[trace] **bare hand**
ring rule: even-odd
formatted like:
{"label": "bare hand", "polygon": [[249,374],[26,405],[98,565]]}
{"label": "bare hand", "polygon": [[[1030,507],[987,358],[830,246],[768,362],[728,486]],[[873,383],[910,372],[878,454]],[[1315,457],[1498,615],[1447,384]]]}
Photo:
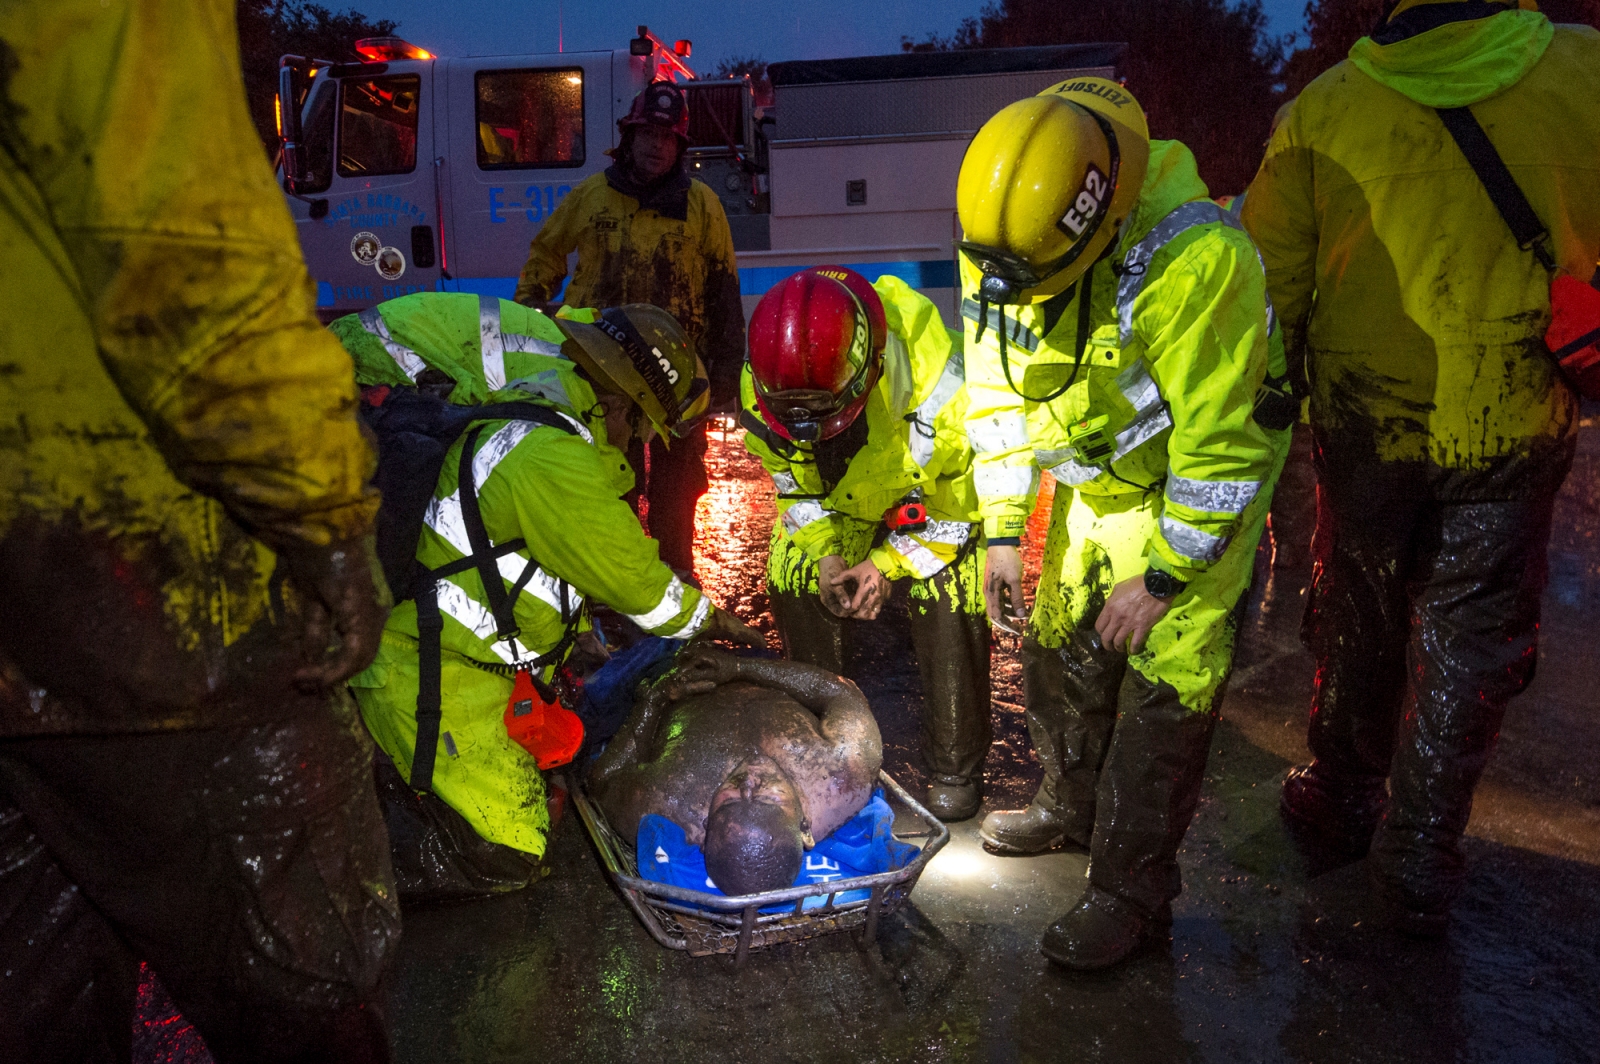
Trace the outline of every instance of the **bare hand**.
{"label": "bare hand", "polygon": [[1103,645],[1118,652],[1137,653],[1142,649],[1151,630],[1170,608],[1172,600],[1157,598],[1147,592],[1142,574],[1117,583],[1096,621],[1095,628]]}
{"label": "bare hand", "polygon": [[752,647],[766,648],[766,639],[762,633],[744,624],[736,615],[720,608],[715,608],[711,622],[702,631],[701,635],[710,638],[721,638]]}
{"label": "bare hand", "polygon": [[691,646],[682,652],[673,671],[667,679],[666,692],[669,700],[678,701],[685,697],[707,693],[719,685],[727,683],[739,677],[740,659],[723,651],[707,646]]}
{"label": "bare hand", "polygon": [[985,569],[984,592],[988,616],[994,626],[1012,635],[1021,635],[1029,618],[1022,587],[1023,566],[1020,548],[1010,545],[996,545],[987,547]]}
{"label": "bare hand", "polygon": [[850,615],[847,607],[848,595],[843,593],[837,579],[846,572],[847,567],[841,556],[829,555],[818,561],[818,577],[819,597],[824,607],[836,616],[843,617]]}
{"label": "bare hand", "polygon": [[[892,585],[869,557],[857,565],[841,573],[834,581],[846,616],[852,616],[864,620],[875,620],[889,596]],[[853,596],[848,590],[848,586],[853,581],[857,588]]]}

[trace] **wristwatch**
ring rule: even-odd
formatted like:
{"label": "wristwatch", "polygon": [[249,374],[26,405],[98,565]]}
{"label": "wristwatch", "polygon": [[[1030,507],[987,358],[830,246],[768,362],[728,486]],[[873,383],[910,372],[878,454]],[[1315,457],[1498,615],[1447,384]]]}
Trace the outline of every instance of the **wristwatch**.
{"label": "wristwatch", "polygon": [[1156,598],[1166,600],[1177,596],[1187,587],[1187,583],[1172,574],[1157,568],[1149,567],[1144,575],[1144,583],[1147,593]]}

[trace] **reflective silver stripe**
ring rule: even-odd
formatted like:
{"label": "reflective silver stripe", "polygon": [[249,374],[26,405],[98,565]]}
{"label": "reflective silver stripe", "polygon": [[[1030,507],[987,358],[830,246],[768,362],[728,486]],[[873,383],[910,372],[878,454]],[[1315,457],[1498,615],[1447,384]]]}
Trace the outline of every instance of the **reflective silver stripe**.
{"label": "reflective silver stripe", "polygon": [[813,500],[801,500],[790,506],[783,514],[782,521],[787,532],[792,535],[813,524],[827,519],[832,512],[825,509],[820,502]]}
{"label": "reflective silver stripe", "polygon": [[705,627],[710,618],[713,608],[712,600],[702,592],[700,600],[690,618],[673,633],[673,638],[688,639]]}
{"label": "reflective silver stripe", "polygon": [[974,451],[980,454],[994,453],[1012,450],[1026,446],[1028,439],[1025,415],[1019,411],[1002,413],[981,419],[970,420],[967,424],[968,439]]}
{"label": "reflective silver stripe", "polygon": [[798,492],[799,486],[796,478],[790,472],[773,472],[772,477],[777,492],[781,494],[792,494]]}
{"label": "reflective silver stripe", "polygon": [[1115,382],[1124,399],[1132,406],[1137,416],[1146,414],[1151,408],[1160,404],[1163,400],[1158,386],[1151,375],[1147,363],[1141,357],[1118,375]]}
{"label": "reflective silver stripe", "polygon": [[964,384],[964,359],[960,349],[952,351],[937,382],[928,397],[916,408],[910,419],[910,452],[918,467],[925,467],[931,459],[935,444],[934,424],[939,413]]}
{"label": "reflective silver stripe", "polygon": [[1100,467],[1082,465],[1073,460],[1068,460],[1047,468],[1048,472],[1059,482],[1071,486],[1087,483],[1102,475],[1103,471]]}
{"label": "reflective silver stripe", "polygon": [[918,578],[925,579],[937,573],[945,567],[948,563],[936,555],[927,547],[910,536],[898,533],[888,535],[886,543],[902,556],[907,565]]}
{"label": "reflective silver stripe", "polygon": [[1262,481],[1208,481],[1180,477],[1169,472],[1165,491],[1166,499],[1197,511],[1236,514],[1242,513],[1262,487]]}
{"label": "reflective silver stripe", "polygon": [[1219,223],[1243,231],[1242,223],[1210,199],[1182,204],[1162,218],[1124,257],[1122,274],[1118,284],[1117,299],[1121,345],[1125,346],[1133,340],[1133,304],[1146,283],[1148,265],[1159,251],[1183,232],[1200,225]]}
{"label": "reflective silver stripe", "polygon": [[508,641],[494,641],[497,629],[494,617],[487,607],[473,599],[459,586],[447,580],[441,580],[436,584],[437,601],[441,612],[451,617],[481,639],[491,642],[491,648],[494,653],[508,663],[533,657],[529,649],[514,637]]}
{"label": "reflective silver stripe", "polygon": [[[1204,200],[1182,204],[1163,218],[1125,255],[1117,292],[1120,345],[1125,346],[1133,340],[1133,304],[1146,283],[1148,264],[1163,247],[1187,229],[1206,224],[1219,223],[1247,234],[1237,212],[1224,209],[1212,201]],[[1269,337],[1277,331],[1277,318],[1269,296],[1265,302]],[[1265,263],[1257,249],[1258,262]],[[1241,203],[1244,197],[1240,195],[1234,203]]]}
{"label": "reflective silver stripe", "polygon": [[1164,513],[1160,521],[1160,529],[1169,546],[1177,553],[1195,561],[1211,563],[1221,559],[1231,538],[1215,536]]}
{"label": "reflective silver stripe", "polygon": [[551,357],[565,359],[560,344],[534,336],[524,334],[501,332],[501,349],[506,352],[533,353]]}
{"label": "reflective silver stripe", "polygon": [[[1016,315],[1018,307],[1012,307],[1011,313],[1004,315],[1007,331],[1008,346],[1020,347],[1030,352],[1036,351],[1043,338],[1022,324]],[[976,299],[963,299],[961,310],[963,317],[974,322],[981,322],[979,311],[980,305]],[[986,333],[998,330],[1002,311],[1001,307],[991,304],[987,309]]]}
{"label": "reflective silver stripe", "polygon": [[638,615],[628,615],[632,621],[647,630],[653,630],[665,624],[682,611],[686,585],[675,574],[657,604],[648,612]]}
{"label": "reflective silver stripe", "polygon": [[1019,466],[998,466],[986,463],[975,466],[973,474],[975,490],[981,496],[1020,496],[1033,494],[1036,488],[1036,473],[1033,465]]}
{"label": "reflective silver stripe", "polygon": [[[1172,425],[1172,419],[1163,403],[1148,408],[1129,425],[1115,436],[1115,448],[1107,464],[1119,460]],[[1105,467],[1081,464],[1075,460],[1075,452],[1070,448],[1036,452],[1037,463],[1046,468],[1059,482],[1073,486],[1086,483],[1105,473]],[[1055,462],[1065,456],[1065,461]]]}
{"label": "reflective silver stripe", "polygon": [[[462,555],[471,555],[472,547],[465,527],[459,487],[446,498],[432,500],[424,514],[424,523]],[[480,488],[505,456],[535,428],[540,427],[536,423],[512,421],[494,433],[475,455],[472,468],[474,481]],[[562,611],[561,592],[563,582],[538,568],[523,590],[558,612]],[[514,584],[521,576],[527,560],[519,555],[505,555],[496,560],[498,570],[507,581]],[[582,602],[582,596],[569,586],[567,593],[569,610]],[[489,631],[494,632],[492,617]],[[440,581],[443,588],[449,581]]]}
{"label": "reflective silver stripe", "polygon": [[886,389],[890,408],[899,416],[908,409],[914,394],[914,385],[909,352],[900,336],[891,331],[887,336],[885,349],[882,359],[882,373],[879,388]]}
{"label": "reflective silver stripe", "polygon": [[503,344],[500,321],[500,301],[498,297],[480,295],[480,354],[485,379],[489,391],[498,391],[506,386]]}
{"label": "reflective silver stripe", "polygon": [[374,306],[359,313],[358,320],[362,327],[370,334],[379,339],[386,351],[409,380],[414,383],[418,375],[428,368],[426,363],[417,353],[393,339],[379,309]]}
{"label": "reflective silver stripe", "polygon": [[967,522],[930,520],[925,530],[916,536],[923,541],[952,545],[958,547],[964,545],[970,536],[975,526]]}

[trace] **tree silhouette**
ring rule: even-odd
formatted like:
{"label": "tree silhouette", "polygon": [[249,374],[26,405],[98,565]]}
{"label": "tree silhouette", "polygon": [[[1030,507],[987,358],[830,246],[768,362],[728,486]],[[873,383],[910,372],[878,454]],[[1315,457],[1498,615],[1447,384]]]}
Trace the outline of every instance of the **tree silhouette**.
{"label": "tree silhouette", "polygon": [[1153,137],[1179,139],[1195,152],[1202,175],[1215,195],[1242,191],[1255,171],[1278,99],[1276,84],[1283,51],[1281,42],[1266,33],[1266,17],[1258,0],[1229,4],[1223,0],[993,0],[976,17],[966,19],[952,36],[901,42],[906,51],[1121,41],[1130,45],[1122,67],[1128,85],[1146,111]]}
{"label": "tree silhouette", "polygon": [[399,23],[386,19],[372,20],[352,8],[338,14],[320,5],[299,0],[237,0],[237,20],[246,93],[251,115],[270,155],[277,151],[274,103],[278,85],[278,62],[283,53],[341,61],[358,60],[352,43],[360,38],[391,35]]}
{"label": "tree silhouette", "polygon": [[746,76],[750,77],[753,92],[757,105],[771,105],[773,101],[773,92],[767,72],[767,62],[758,55],[735,55],[718,62],[711,76],[715,78],[737,78]]}

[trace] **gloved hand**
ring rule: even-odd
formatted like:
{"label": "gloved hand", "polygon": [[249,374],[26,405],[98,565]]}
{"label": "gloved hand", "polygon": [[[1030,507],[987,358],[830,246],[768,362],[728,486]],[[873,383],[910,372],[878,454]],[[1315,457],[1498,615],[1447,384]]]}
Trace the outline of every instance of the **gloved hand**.
{"label": "gloved hand", "polygon": [[393,602],[376,555],[374,538],[369,536],[321,547],[297,546],[280,551],[294,585],[306,602],[305,665],[294,674],[295,687],[308,694],[334,686],[367,667],[376,655],[383,627]]}
{"label": "gloved hand", "polygon": [[711,622],[703,629],[701,634],[709,638],[722,638],[753,647],[764,648],[766,644],[765,637],[758,631],[746,625],[735,615],[721,608],[715,608]]}

